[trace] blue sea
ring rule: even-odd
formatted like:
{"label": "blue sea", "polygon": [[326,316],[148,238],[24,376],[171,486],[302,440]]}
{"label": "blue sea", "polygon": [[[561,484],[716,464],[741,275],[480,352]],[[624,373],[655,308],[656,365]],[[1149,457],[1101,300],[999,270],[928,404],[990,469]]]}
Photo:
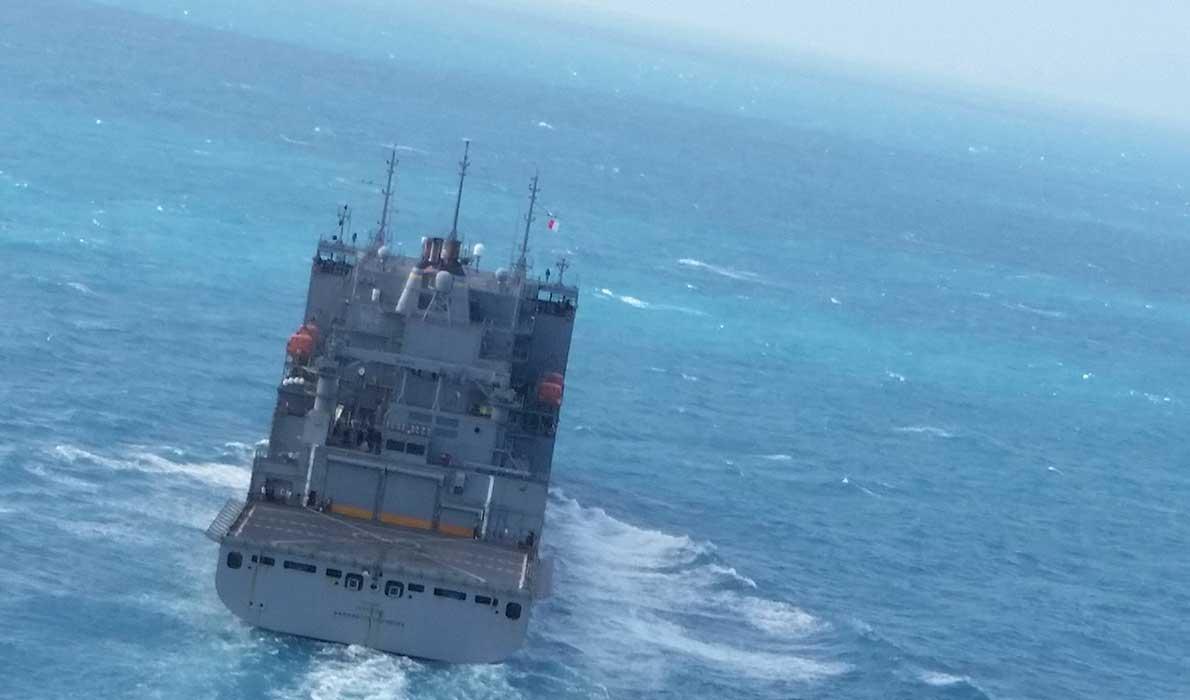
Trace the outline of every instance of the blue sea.
{"label": "blue sea", "polygon": [[[36,0],[0,3],[0,665],[2,698],[683,698],[1166,699],[1190,697],[1190,147],[1187,134],[1059,106],[686,41],[642,27],[622,29],[468,3]],[[216,547],[202,533],[225,500],[245,493],[252,446],[266,436],[286,339],[300,321],[313,243],[334,228],[336,207],[350,202],[356,231],[366,235],[378,217],[386,148],[399,148],[395,228],[406,249],[449,226],[462,137],[474,140],[460,228],[498,266],[510,257],[531,174],[541,171],[544,206],[563,223],[556,234],[539,225],[531,249],[538,274],[566,255],[582,291],[543,547],[557,560],[556,595],[535,608],[527,647],[504,665],[450,666],[278,635],[246,627],[221,606],[213,587]]]}

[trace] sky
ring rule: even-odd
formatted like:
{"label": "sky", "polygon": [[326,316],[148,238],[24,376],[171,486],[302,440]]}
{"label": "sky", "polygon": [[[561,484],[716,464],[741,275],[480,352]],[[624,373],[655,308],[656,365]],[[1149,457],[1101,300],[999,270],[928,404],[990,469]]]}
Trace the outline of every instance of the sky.
{"label": "sky", "polygon": [[785,0],[521,0],[553,11],[630,24],[638,31],[652,26],[652,31],[678,30],[693,36],[736,43],[775,58],[813,58],[915,78],[997,91],[1061,103],[1091,106],[1120,115],[1190,127],[1190,0],[980,0]]}

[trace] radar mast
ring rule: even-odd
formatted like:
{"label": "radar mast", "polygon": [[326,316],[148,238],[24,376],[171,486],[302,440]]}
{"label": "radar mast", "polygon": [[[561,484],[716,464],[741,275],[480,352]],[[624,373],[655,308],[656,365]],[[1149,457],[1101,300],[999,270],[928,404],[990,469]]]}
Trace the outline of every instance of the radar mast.
{"label": "radar mast", "polygon": [[468,155],[469,151],[470,139],[464,139],[465,149],[462,161],[460,163],[459,181],[456,198],[456,203],[451,231],[448,238],[453,241],[458,239],[458,235],[457,228],[461,204],[461,199],[464,181],[469,163]]}
{"label": "radar mast", "polygon": [[394,144],[390,157],[387,163],[388,167],[387,174],[387,183],[383,193],[383,201],[382,216],[377,230],[373,236],[373,244],[378,248],[386,243],[386,236],[389,217],[393,180],[396,167],[399,161],[396,156],[396,148]]}
{"label": "radar mast", "polygon": [[536,171],[530,183],[529,193],[530,193],[528,212],[525,217],[525,226],[518,259],[516,263],[515,271],[518,277],[523,278],[525,275],[527,265],[526,260],[528,250],[529,238],[531,227],[534,220],[534,209],[537,196],[539,193],[539,176]]}

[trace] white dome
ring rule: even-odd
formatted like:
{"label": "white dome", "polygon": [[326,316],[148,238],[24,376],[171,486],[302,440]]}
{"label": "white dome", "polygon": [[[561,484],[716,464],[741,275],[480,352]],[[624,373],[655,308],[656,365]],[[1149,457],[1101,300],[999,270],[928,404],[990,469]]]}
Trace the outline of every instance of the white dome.
{"label": "white dome", "polygon": [[445,270],[441,270],[435,275],[434,282],[435,289],[439,292],[445,293],[450,291],[453,285],[453,275],[449,272]]}
{"label": "white dome", "polygon": [[504,283],[508,280],[509,276],[509,272],[506,268],[500,267],[495,272],[495,277],[499,283]]}
{"label": "white dome", "polygon": [[472,255],[477,258],[481,257],[487,252],[485,247],[483,243],[478,243],[474,245],[472,251]]}

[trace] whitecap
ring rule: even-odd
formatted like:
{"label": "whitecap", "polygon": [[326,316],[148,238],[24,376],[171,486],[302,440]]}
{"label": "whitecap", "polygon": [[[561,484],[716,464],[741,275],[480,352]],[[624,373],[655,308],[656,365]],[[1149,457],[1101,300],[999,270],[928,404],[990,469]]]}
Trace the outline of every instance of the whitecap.
{"label": "whitecap", "polygon": [[927,425],[922,425],[918,426],[905,426],[893,428],[894,432],[918,434],[925,434],[934,437],[950,439],[954,437],[954,433],[943,428]]}
{"label": "whitecap", "polygon": [[600,297],[604,298],[617,300],[634,308],[658,311],[669,311],[705,317],[706,313],[700,310],[681,306],[665,304],[655,304],[631,295],[620,295],[607,288],[601,288],[596,292]]}
{"label": "whitecap", "polygon": [[840,305],[841,301],[832,295],[829,299],[830,302],[835,305]]}
{"label": "whitecap", "polygon": [[762,455],[761,459],[778,462],[785,462],[792,461],[793,457],[788,454],[781,453],[777,454]]}
{"label": "whitecap", "polygon": [[886,377],[888,378],[902,383],[906,381],[906,377],[902,374],[897,372],[891,371],[886,371]]}
{"label": "whitecap", "polygon": [[[630,675],[634,684],[664,687],[666,676],[685,662],[710,663],[736,675],[773,680],[810,681],[845,672],[849,666],[836,660],[813,658],[821,654],[801,646],[803,640],[827,626],[791,603],[768,598],[754,580],[717,558],[713,544],[625,523],[599,508],[585,507],[554,489],[547,514],[551,536],[545,543],[559,563],[555,589],[558,604],[582,614],[539,617],[543,635],[580,649],[585,660],[616,676]],[[698,619],[713,619],[716,627],[738,626],[740,635],[705,636],[706,623]],[[746,642],[748,634],[764,636]],[[638,692],[650,688],[633,687]]]}
{"label": "whitecap", "polygon": [[751,625],[774,636],[783,637],[802,637],[823,630],[823,623],[812,615],[797,607],[786,602],[769,600],[750,596],[742,596],[738,609]]}
{"label": "whitecap", "polygon": [[291,144],[307,146],[310,145],[309,142],[291,138],[283,134],[279,134],[279,137],[284,141]]}
{"label": "whitecap", "polygon": [[69,282],[66,286],[77,291],[82,294],[90,296],[94,296],[94,292],[84,284],[79,282]]}
{"label": "whitecap", "polygon": [[133,452],[123,458],[109,457],[97,454],[70,445],[58,445],[53,450],[54,454],[72,464],[78,463],[95,465],[114,471],[137,471],[150,474],[177,476],[236,492],[246,489],[249,482],[249,471],[242,467],[216,462],[183,462],[171,460],[149,452]]}
{"label": "whitecap", "polygon": [[1061,319],[1066,317],[1066,313],[1061,311],[1034,307],[1019,303],[1012,304],[1001,304],[1006,308],[1033,314],[1049,318]]}
{"label": "whitecap", "polygon": [[306,697],[318,700],[356,699],[361,700],[397,700],[408,697],[409,672],[421,668],[421,664],[409,658],[386,654],[358,645],[345,646],[327,645],[314,656],[293,687],[277,688],[271,692],[272,697],[281,698]]}
{"label": "whitecap", "polygon": [[927,685],[935,687],[946,687],[961,684],[967,684],[976,687],[968,676],[962,676],[939,671],[923,670],[918,673],[918,679]]}
{"label": "whitecap", "polygon": [[547,122],[543,121],[539,121],[536,126],[549,130],[555,130],[555,127]]}
{"label": "whitecap", "polygon": [[728,267],[720,266],[689,258],[683,258],[678,260],[679,264],[685,266],[710,272],[733,279],[740,280],[753,280],[757,279],[757,275],[753,272],[736,270]]}

